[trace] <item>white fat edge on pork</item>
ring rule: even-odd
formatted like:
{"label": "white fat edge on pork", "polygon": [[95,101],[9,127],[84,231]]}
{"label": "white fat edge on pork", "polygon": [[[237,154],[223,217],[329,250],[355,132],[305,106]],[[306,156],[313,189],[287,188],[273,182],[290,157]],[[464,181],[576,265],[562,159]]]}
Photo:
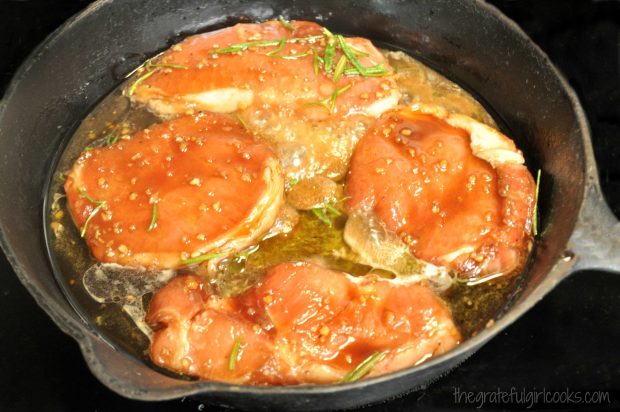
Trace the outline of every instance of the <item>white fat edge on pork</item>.
{"label": "white fat edge on pork", "polygon": [[516,148],[516,146],[512,140],[497,130],[470,117],[463,115],[449,112],[441,106],[421,104],[416,104],[411,106],[411,110],[422,113],[432,115],[443,120],[453,127],[461,129],[467,132],[470,138],[470,146],[473,155],[487,162],[494,168],[500,165],[509,164],[524,164],[525,162],[522,152]]}

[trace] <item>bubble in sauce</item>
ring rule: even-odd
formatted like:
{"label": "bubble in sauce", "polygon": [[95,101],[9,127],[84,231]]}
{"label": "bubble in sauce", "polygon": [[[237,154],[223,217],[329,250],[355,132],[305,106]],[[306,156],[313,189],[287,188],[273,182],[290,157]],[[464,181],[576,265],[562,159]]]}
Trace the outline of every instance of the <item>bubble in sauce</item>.
{"label": "bubble in sauce", "polygon": [[427,281],[434,290],[439,293],[443,292],[452,286],[454,279],[453,275],[448,268],[434,265],[415,258],[411,253],[408,246],[395,234],[387,229],[381,221],[372,213],[356,213],[349,216],[345,226],[343,235],[346,243],[358,256],[358,262],[378,269],[390,272],[409,282]]}
{"label": "bubble in sauce", "polygon": [[144,320],[146,314],[143,302],[143,296],[160,288],[165,284],[175,275],[175,271],[171,270],[153,271],[142,268],[126,267],[115,264],[105,264],[99,263],[90,267],[84,274],[82,280],[85,289],[92,298],[100,303],[115,303],[121,306],[124,312],[133,320],[136,325],[147,337],[151,338],[152,331]]}

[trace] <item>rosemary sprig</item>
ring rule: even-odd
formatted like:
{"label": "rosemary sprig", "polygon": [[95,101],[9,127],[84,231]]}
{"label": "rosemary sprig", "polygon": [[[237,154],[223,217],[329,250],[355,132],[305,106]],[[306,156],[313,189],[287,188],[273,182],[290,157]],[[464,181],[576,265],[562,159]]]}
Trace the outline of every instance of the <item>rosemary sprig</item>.
{"label": "rosemary sprig", "polygon": [[242,342],[241,336],[237,337],[232,347],[231,352],[229,357],[228,366],[229,371],[231,371],[235,370],[236,364],[237,363]]}
{"label": "rosemary sprig", "polygon": [[182,259],[180,262],[181,265],[185,265],[185,266],[203,262],[211,260],[216,258],[223,257],[228,255],[228,252],[215,252],[217,253],[213,253],[201,255],[191,258],[187,259]]}
{"label": "rosemary sprig", "polygon": [[322,106],[328,109],[330,112],[334,110],[336,102],[337,97],[339,96],[351,88],[352,85],[350,83],[340,88],[336,88],[330,97],[320,102],[316,102],[318,103]]}
{"label": "rosemary sprig", "polygon": [[[208,52],[210,54],[217,54],[236,53],[244,51],[252,47],[265,47],[278,46],[281,40],[262,40],[260,41],[253,41],[242,43],[234,44],[224,48],[215,49]],[[321,35],[314,35],[316,36],[311,36],[299,38],[294,38],[286,39],[285,43],[312,42],[319,40],[324,37]]]}
{"label": "rosemary sprig", "polygon": [[342,51],[347,58],[350,62],[359,72],[362,76],[367,77],[366,68],[362,66],[354,52],[350,49],[346,41],[342,35],[336,35],[339,44]]}
{"label": "rosemary sprig", "polygon": [[351,88],[351,84],[348,84],[339,89],[337,86],[332,95],[325,99],[321,101],[317,102],[309,102],[304,105],[317,105],[321,106],[325,108],[331,112],[334,110],[336,102],[336,98]]}
{"label": "rosemary sprig", "polygon": [[357,381],[365,376],[375,367],[377,363],[383,359],[385,352],[375,352],[363,361],[355,368],[344,376],[338,383],[343,383]]}
{"label": "rosemary sprig", "polygon": [[296,55],[274,55],[274,57],[280,58],[288,60],[294,60],[305,57],[309,56],[311,53],[312,52],[307,52],[302,54]]}
{"label": "rosemary sprig", "polygon": [[152,212],[152,218],[149,226],[147,230],[147,232],[150,232],[157,227],[157,216],[158,218],[157,211],[157,202],[153,203]]}
{"label": "rosemary sprig", "polygon": [[332,218],[338,217],[342,214],[333,204],[329,203],[325,205],[326,206],[310,209],[310,210],[319,220],[327,225],[327,226],[332,227],[333,225]]}
{"label": "rosemary sprig", "polygon": [[118,132],[114,131],[112,131],[105,136],[105,144],[106,146],[110,146],[114,144],[120,139],[120,135]]}
{"label": "rosemary sprig", "polygon": [[[222,48],[209,51],[210,54],[238,53],[254,47],[276,47],[264,55],[291,60],[312,55],[314,72],[317,77],[322,66],[325,75],[331,75],[333,82],[338,82],[343,75],[351,76],[360,75],[366,77],[377,77],[384,76],[390,73],[381,63],[370,67],[365,67],[359,62],[358,57],[368,57],[368,53],[348,44],[342,35],[333,33],[326,28],[323,28],[323,34],[299,38],[253,41],[235,44]],[[286,43],[312,42],[323,39],[325,46],[322,57],[314,46],[306,53],[295,55],[279,55]],[[323,106],[330,110],[329,98],[325,101],[310,103]],[[338,49],[342,50],[342,56],[336,61],[336,53]],[[281,23],[286,24],[286,20],[281,19]]]}
{"label": "rosemary sprig", "polygon": [[291,24],[291,22],[285,19],[284,18],[283,16],[279,16],[278,20],[283,27],[293,32],[295,31],[295,27]]}
{"label": "rosemary sprig", "polygon": [[300,180],[296,178],[294,179],[292,179],[288,181],[289,186],[293,186],[299,183]]}
{"label": "rosemary sprig", "polygon": [[[165,68],[184,69],[184,70],[188,69],[188,66],[178,64],[168,63],[153,63],[151,58],[128,74],[126,77],[128,77],[135,73],[139,70],[143,68],[147,71],[143,74],[129,87],[127,94],[128,96],[132,96],[139,85],[158,71],[158,69]],[[160,55],[153,57],[155,58]]]}
{"label": "rosemary sprig", "polygon": [[80,196],[90,202],[96,205],[96,206],[91,212],[85,222],[80,231],[80,237],[83,238],[85,237],[86,231],[89,224],[96,215],[103,209],[107,207],[107,202],[104,200],[95,200],[82,189],[78,189]]}
{"label": "rosemary sprig", "polygon": [[535,196],[535,200],[533,212],[532,225],[534,237],[538,235],[538,204],[539,192],[541,176],[541,169],[538,169],[536,181]]}

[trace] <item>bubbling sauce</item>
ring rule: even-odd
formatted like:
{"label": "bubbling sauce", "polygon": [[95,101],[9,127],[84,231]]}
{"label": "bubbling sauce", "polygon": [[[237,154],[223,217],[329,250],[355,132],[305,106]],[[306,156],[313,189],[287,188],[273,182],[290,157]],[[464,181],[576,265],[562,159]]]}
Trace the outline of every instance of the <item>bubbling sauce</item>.
{"label": "bubbling sauce", "polygon": [[[83,121],[69,141],[54,171],[48,194],[49,208],[46,212],[49,224],[49,240],[57,279],[80,314],[99,329],[105,339],[114,345],[147,362],[150,330],[144,323],[144,310],[155,291],[173,275],[170,271],[147,271],[100,264],[94,260],[71,219],[63,192],[64,174],[87,147],[101,147],[120,140],[128,140],[130,135],[162,121],[143,108],[131,105],[121,91],[128,86],[124,82],[99,103]],[[234,297],[246,291],[261,279],[269,268],[279,263],[298,260],[319,264],[327,269],[346,272],[354,276],[360,276],[372,272],[388,278],[394,276],[395,268],[389,264],[374,268],[352,258],[355,253],[344,239],[347,218],[342,212],[342,202],[336,202],[333,210],[294,210],[275,225],[285,228],[268,234],[256,246],[199,269],[222,296]],[[418,61],[400,52],[382,51],[394,69],[403,104],[421,103],[442,106],[451,112],[464,114],[495,128],[493,119],[480,103],[459,86]],[[474,335],[497,316],[519,285],[519,276],[506,276],[476,285],[458,282],[436,288],[451,309],[456,324],[464,338]],[[245,109],[238,114],[258,127],[259,132],[271,139],[285,141],[288,134],[302,135],[301,143],[316,144],[315,136],[319,135],[322,142],[331,140],[357,142],[369,127],[368,120],[326,126],[323,122],[284,121],[277,124],[269,120],[274,114],[267,111]],[[338,163],[323,163],[324,169],[313,170],[313,174],[329,177],[336,183],[330,186],[330,193],[342,194],[348,161]],[[283,158],[283,168],[293,170],[287,177],[287,189],[291,191],[299,174],[294,165],[302,144],[293,146],[281,145],[276,152]],[[408,262],[406,255],[401,262]]]}

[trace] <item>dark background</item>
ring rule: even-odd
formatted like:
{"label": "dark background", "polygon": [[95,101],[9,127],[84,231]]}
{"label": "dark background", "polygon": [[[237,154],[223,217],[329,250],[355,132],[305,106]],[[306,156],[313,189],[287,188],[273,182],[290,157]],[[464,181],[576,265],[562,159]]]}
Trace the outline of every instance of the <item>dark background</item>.
{"label": "dark background", "polygon": [[[449,410],[477,406],[456,403],[454,392],[509,390],[526,391],[608,391],[610,402],[594,405],[575,404],[551,405],[539,403],[532,409],[620,410],[620,275],[600,272],[585,271],[574,275],[560,285],[532,310],[451,373],[424,389],[392,401],[365,409],[369,412],[384,411],[396,412],[414,409]],[[58,410],[63,411],[171,411],[220,410],[191,398],[161,403],[146,403],[127,400],[109,391],[90,374],[75,341],[61,333],[20,284],[0,251],[0,411]],[[592,129],[593,141],[604,191],[618,217],[620,207],[620,1],[500,0],[491,2],[516,21],[549,55],[575,88],[584,106]],[[86,6],[90,1],[0,0],[0,96],[18,66],[31,50],[66,19]],[[490,404],[483,409],[523,409],[528,405]]]}

